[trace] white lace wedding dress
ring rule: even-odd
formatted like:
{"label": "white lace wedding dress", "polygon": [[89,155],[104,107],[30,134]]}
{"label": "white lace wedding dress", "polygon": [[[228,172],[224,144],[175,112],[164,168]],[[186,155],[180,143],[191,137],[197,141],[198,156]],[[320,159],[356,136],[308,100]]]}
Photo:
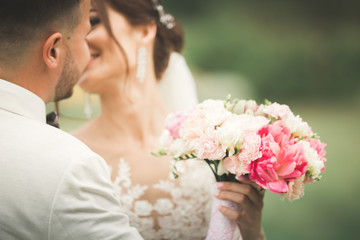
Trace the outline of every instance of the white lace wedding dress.
{"label": "white lace wedding dress", "polygon": [[[211,211],[212,197],[212,191],[214,188],[214,178],[211,171],[206,163],[195,160],[191,160],[177,165],[180,175],[179,179],[174,179],[169,168],[169,178],[159,180],[156,184],[150,185],[145,185],[133,184],[131,177],[132,170],[126,159],[120,159],[116,176],[114,182],[120,197],[120,201],[124,211],[129,217],[130,224],[138,229],[145,240],[159,240],[163,239],[190,240],[205,239],[209,224]],[[185,109],[197,104],[197,97],[195,83],[190,71],[183,57],[177,53],[172,53],[170,58],[169,65],[162,79],[159,83],[159,92],[164,101],[169,112],[171,112]],[[155,190],[161,190],[169,198],[158,198],[153,205],[143,198],[145,192]]]}
{"label": "white lace wedding dress", "polygon": [[[210,169],[205,163],[198,160],[190,160],[176,164],[181,176],[177,179],[173,179],[171,172],[168,179],[161,179],[155,184],[150,186],[146,185],[132,184],[131,175],[132,170],[125,159],[120,159],[117,174],[114,183],[120,197],[120,201],[124,212],[129,216],[130,225],[136,227],[144,239],[149,240],[174,239],[190,240],[205,239],[208,229],[211,210],[212,191],[214,187],[213,177]],[[169,198],[158,198],[154,205],[142,198],[146,191],[150,191],[153,189],[160,190],[169,195]]]}

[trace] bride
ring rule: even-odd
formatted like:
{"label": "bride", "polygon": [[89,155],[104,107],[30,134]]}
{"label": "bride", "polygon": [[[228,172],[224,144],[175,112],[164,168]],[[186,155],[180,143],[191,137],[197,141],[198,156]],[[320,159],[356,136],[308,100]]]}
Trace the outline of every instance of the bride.
{"label": "bride", "polygon": [[[94,0],[91,12],[91,20],[92,29],[88,36],[88,43],[92,58],[78,84],[87,92],[98,94],[100,98],[101,112],[98,116],[74,132],[74,135],[85,143],[94,151],[103,157],[112,170],[112,179],[118,191],[123,209],[129,216],[130,224],[138,229],[144,239],[205,239],[209,222],[213,183],[213,177],[207,166],[202,167],[200,161],[195,161],[183,166],[180,178],[175,180],[170,177],[170,159],[153,157],[150,153],[157,147],[157,141],[163,130],[164,122],[170,108],[178,110],[196,102],[189,71],[179,53],[183,44],[182,29],[170,14],[166,14],[157,0]],[[242,207],[241,213],[223,207],[219,210],[237,224],[244,239],[264,239],[261,223],[261,215],[263,203],[263,194],[249,180],[245,179],[240,183],[218,183],[219,192],[216,197],[239,203]],[[158,83],[167,68],[166,79],[162,87],[170,90],[164,94],[174,99],[174,104],[162,100],[158,91]],[[183,90],[185,84],[190,84],[189,90]]]}

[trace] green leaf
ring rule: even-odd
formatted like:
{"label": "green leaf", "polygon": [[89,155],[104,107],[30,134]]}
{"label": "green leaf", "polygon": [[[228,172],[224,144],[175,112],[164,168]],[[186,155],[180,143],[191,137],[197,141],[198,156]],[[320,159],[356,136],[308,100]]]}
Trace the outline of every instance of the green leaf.
{"label": "green leaf", "polygon": [[273,103],[267,99],[264,100],[264,105],[271,105]]}

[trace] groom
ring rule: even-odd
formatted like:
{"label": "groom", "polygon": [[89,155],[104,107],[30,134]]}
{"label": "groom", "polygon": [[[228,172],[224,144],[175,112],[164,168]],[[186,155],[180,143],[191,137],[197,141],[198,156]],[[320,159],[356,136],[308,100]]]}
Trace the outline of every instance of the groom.
{"label": "groom", "polygon": [[89,60],[89,51],[87,46],[86,37],[90,29],[89,20],[90,0],[1,0],[0,15],[0,238],[5,240],[44,239],[142,239],[136,229],[129,227],[127,216],[121,213],[116,194],[112,186],[106,163],[83,144],[66,133],[47,125],[45,121],[45,103],[71,96],[73,87]]}

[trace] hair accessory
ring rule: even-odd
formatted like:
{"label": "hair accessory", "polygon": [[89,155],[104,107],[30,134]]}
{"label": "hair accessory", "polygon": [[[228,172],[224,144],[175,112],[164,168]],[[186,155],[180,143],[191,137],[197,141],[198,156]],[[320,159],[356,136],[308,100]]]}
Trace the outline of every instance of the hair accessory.
{"label": "hair accessory", "polygon": [[172,29],[175,25],[175,19],[171,14],[165,13],[164,8],[160,3],[158,0],[152,0],[153,5],[155,9],[156,10],[158,11],[160,19],[160,23],[167,27],[168,29]]}

